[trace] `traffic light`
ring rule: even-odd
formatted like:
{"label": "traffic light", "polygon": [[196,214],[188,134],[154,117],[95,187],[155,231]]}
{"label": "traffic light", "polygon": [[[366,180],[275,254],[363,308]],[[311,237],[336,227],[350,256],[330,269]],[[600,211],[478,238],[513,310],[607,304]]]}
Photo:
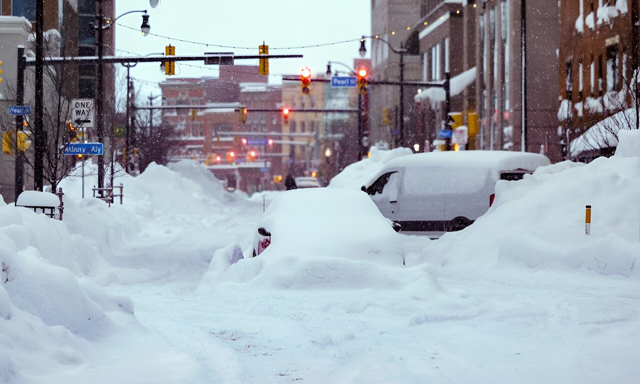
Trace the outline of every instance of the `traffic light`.
{"label": "traffic light", "polygon": [[251,162],[255,161],[257,157],[257,152],[254,150],[250,150],[248,154],[248,160]]}
{"label": "traffic light", "polygon": [[367,94],[368,92],[368,82],[367,80],[368,72],[366,68],[361,68],[357,71],[358,89],[358,93],[362,95]]}
{"label": "traffic light", "polygon": [[382,124],[386,126],[390,125],[390,121],[391,121],[390,115],[391,109],[388,107],[383,107],[382,110]]}
{"label": "traffic light", "polygon": [[285,125],[289,123],[288,118],[289,120],[289,113],[290,113],[288,108],[284,108],[282,111],[283,122]]}
{"label": "traffic light", "polygon": [[452,112],[448,114],[447,119],[447,124],[451,129],[455,129],[461,126],[462,126],[463,120],[462,122],[463,118],[462,113],[458,112]]}
{"label": "traffic light", "polygon": [[72,122],[68,122],[68,127],[69,141],[73,143],[77,142],[78,134],[76,130],[73,126]]}
{"label": "traffic light", "polygon": [[[1,76],[0,78],[0,83],[4,82],[3,81],[3,79]],[[0,68],[0,76],[3,72],[1,68]],[[0,62],[0,66],[1,67],[3,63],[1,60]]]}
{"label": "traffic light", "polygon": [[247,145],[247,141],[248,142],[246,138],[241,138],[241,143],[243,146]]}
{"label": "traffic light", "polygon": [[[259,61],[259,75],[268,75],[269,73],[269,59],[267,58],[260,58]],[[268,55],[269,51],[269,46],[264,44],[259,46],[259,55]]]}
{"label": "traffic light", "polygon": [[268,145],[269,147],[273,147],[274,142],[273,139],[268,139]]}
{"label": "traffic light", "polygon": [[[175,61],[165,61],[164,64],[165,71],[165,75],[175,75]],[[175,46],[174,46],[169,45],[165,47],[165,56],[175,56]]]}
{"label": "traffic light", "polygon": [[307,67],[306,67],[302,69],[301,74],[301,79],[302,93],[305,94],[309,94],[310,92],[310,88],[309,88],[311,81],[311,70]]}
{"label": "traffic light", "polygon": [[218,164],[222,163],[221,162],[221,156],[217,155],[215,158],[215,162]]}
{"label": "traffic light", "polygon": [[248,115],[248,108],[244,107],[239,110],[240,114],[240,119],[243,124],[246,123]]}
{"label": "traffic light", "polygon": [[234,151],[231,151],[227,152],[227,159],[230,164],[234,164],[235,166],[235,153]]}

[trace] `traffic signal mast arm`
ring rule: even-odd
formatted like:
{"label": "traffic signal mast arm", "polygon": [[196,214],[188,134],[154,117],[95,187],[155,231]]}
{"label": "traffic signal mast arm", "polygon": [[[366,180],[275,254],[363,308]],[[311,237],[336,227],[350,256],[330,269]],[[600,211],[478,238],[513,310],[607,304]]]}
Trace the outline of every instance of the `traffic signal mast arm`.
{"label": "traffic signal mast arm", "polygon": [[[152,62],[164,62],[168,60],[166,56],[147,57],[133,56],[105,56],[101,59],[103,63],[129,63]],[[99,60],[97,56],[87,56],[83,57],[58,57],[44,58],[45,65],[66,64],[76,63],[77,64],[97,64]],[[268,58],[268,59],[289,58],[303,58],[303,55],[233,55],[234,60],[252,60]],[[223,58],[231,56],[227,54],[219,55],[211,54],[206,55],[190,56],[171,56],[171,61],[203,61],[208,58],[217,57]],[[31,58],[25,57],[25,66],[35,66],[35,59]],[[299,78],[295,80],[299,81]]]}

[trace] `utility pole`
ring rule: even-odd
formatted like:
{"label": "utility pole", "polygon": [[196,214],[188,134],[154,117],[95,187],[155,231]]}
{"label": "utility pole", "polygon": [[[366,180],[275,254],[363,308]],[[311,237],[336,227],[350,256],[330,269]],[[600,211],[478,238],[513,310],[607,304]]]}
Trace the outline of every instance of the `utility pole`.
{"label": "utility pole", "polygon": [[44,168],[45,134],[43,127],[43,113],[44,109],[43,94],[44,54],[43,37],[44,9],[44,0],[37,0],[36,5],[36,52],[35,75],[35,102],[36,106],[34,128],[35,143],[34,164],[34,190],[43,191]]}
{"label": "utility pole", "polygon": [[362,104],[362,96],[359,92],[358,97],[358,130],[357,134],[358,140],[357,145],[358,161],[362,160],[363,156],[363,127]]}
{"label": "utility pole", "polygon": [[527,108],[526,103],[527,99],[526,60],[527,51],[526,50],[526,0],[521,0],[521,53],[522,65],[521,84],[522,88],[521,111],[522,118],[521,123],[521,130],[522,134],[521,139],[521,151],[526,153],[527,149]]}
{"label": "utility pole", "polygon": [[130,171],[130,165],[132,156],[130,152],[131,138],[131,131],[132,127],[130,114],[131,112],[130,108],[131,102],[131,87],[130,68],[137,64],[122,63],[127,68],[126,87],[126,121],[125,144],[125,159],[124,157],[125,170],[128,174]]}
{"label": "utility pole", "polygon": [[[104,47],[103,34],[103,22],[104,18],[103,11],[103,0],[97,0],[98,8],[98,14],[96,15],[97,41],[98,61],[96,65],[96,90],[95,94],[96,118],[96,131],[99,144],[104,142],[103,111],[103,51]],[[104,188],[104,179],[105,173],[103,156],[98,156],[98,188],[103,188]],[[100,189],[100,193],[102,197],[102,190]]]}
{"label": "utility pole", "polygon": [[400,58],[400,122],[399,143],[399,147],[404,146],[404,55],[406,51],[402,42],[399,50]]}
{"label": "utility pole", "polygon": [[[14,189],[15,193],[14,200],[17,201],[18,197],[23,191],[24,182],[23,178],[24,172],[23,168],[24,160],[22,152],[19,149],[18,143],[19,137],[19,133],[23,131],[23,115],[16,115],[16,133],[15,148],[16,152],[15,167],[15,184]],[[17,78],[16,97],[16,105],[24,105],[24,69],[25,67],[24,46],[18,46]]]}
{"label": "utility pole", "polygon": [[[450,96],[450,73],[446,71],[445,76],[444,88],[445,92],[445,120],[448,124],[449,118],[449,114],[451,109]],[[446,151],[451,151],[451,143],[452,139],[448,137],[445,139],[446,145]],[[450,130],[452,126],[448,126]]]}

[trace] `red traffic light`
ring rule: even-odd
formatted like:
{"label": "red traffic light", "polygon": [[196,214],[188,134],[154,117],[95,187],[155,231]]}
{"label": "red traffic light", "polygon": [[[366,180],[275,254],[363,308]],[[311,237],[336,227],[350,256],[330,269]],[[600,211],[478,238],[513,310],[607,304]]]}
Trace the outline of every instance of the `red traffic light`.
{"label": "red traffic light", "polygon": [[247,140],[246,138],[242,138],[241,141],[242,145],[246,145],[247,144]]}
{"label": "red traffic light", "polygon": [[358,75],[361,77],[366,77],[368,73],[366,69],[367,68],[362,68],[358,70]]}
{"label": "red traffic light", "polygon": [[311,76],[311,70],[307,67],[306,67],[302,69],[301,73],[301,77],[304,78],[310,78]]}
{"label": "red traffic light", "polygon": [[289,110],[288,108],[284,108],[282,111],[282,112],[284,116],[288,116],[289,114]]}
{"label": "red traffic light", "polygon": [[221,162],[221,158],[218,154],[215,159],[217,163],[220,163]]}
{"label": "red traffic light", "polygon": [[268,139],[268,146],[271,146],[269,147],[273,146],[274,142],[273,143],[273,139]]}

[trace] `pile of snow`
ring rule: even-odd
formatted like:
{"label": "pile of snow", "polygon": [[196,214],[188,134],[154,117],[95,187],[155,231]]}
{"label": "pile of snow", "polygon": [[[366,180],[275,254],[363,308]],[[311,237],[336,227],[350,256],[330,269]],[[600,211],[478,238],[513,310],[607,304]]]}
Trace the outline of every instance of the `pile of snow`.
{"label": "pile of snow", "polygon": [[[450,97],[461,94],[465,89],[475,81],[477,71],[475,66],[450,79]],[[442,88],[436,87],[432,87],[424,90],[414,96],[414,100],[418,102],[430,100],[432,108],[435,108],[436,103],[445,101],[446,97],[446,91]]]}
{"label": "pile of snow", "polygon": [[[1,203],[0,211],[0,382],[24,382],[26,374],[34,374],[30,367],[39,366],[44,372],[60,364],[78,367],[85,364],[88,342],[108,337],[115,332],[113,317],[122,314],[130,316],[134,313],[131,299],[110,295],[88,277],[107,274],[108,266],[101,254],[99,245],[91,238],[71,233],[65,223],[35,213],[25,208],[19,208]],[[66,205],[72,213],[78,208],[69,200]],[[100,223],[107,227],[110,217]],[[99,221],[100,217],[93,215],[92,220]]]}
{"label": "pile of snow", "polygon": [[[571,270],[590,271],[605,275],[640,276],[634,268],[640,260],[640,245],[638,237],[640,214],[637,197],[640,193],[640,159],[638,155],[638,132],[621,135],[625,141],[624,152],[609,159],[600,158],[587,165],[565,162],[540,168],[534,174],[516,182],[499,181],[496,185],[496,199],[489,211],[471,226],[461,232],[445,234],[439,241],[430,243],[423,251],[421,260],[449,268],[472,271],[491,268],[497,265],[513,265],[536,269]],[[592,205],[592,218],[591,235],[585,235],[585,205]],[[635,153],[635,157],[625,157],[631,152]],[[634,146],[634,150],[627,149]]]}
{"label": "pile of snow", "polygon": [[341,172],[330,181],[329,187],[347,188],[354,189],[359,189],[369,181],[373,177],[389,162],[399,157],[405,156],[413,154],[412,150],[408,148],[398,148],[390,150],[380,150],[373,146],[370,151],[370,157],[349,165]]}
{"label": "pile of snow", "polygon": [[208,273],[203,280],[204,287],[220,283],[244,284],[253,288],[288,289],[361,289],[365,288],[392,289],[412,289],[419,285],[424,293],[435,292],[439,289],[432,277],[421,268],[404,268],[402,246],[400,236],[393,229],[390,221],[384,218],[367,195],[359,191],[336,188],[311,189],[287,191],[277,196],[264,214],[258,225],[271,233],[271,245],[257,257],[243,258],[238,245],[228,247],[217,252],[213,259]]}

